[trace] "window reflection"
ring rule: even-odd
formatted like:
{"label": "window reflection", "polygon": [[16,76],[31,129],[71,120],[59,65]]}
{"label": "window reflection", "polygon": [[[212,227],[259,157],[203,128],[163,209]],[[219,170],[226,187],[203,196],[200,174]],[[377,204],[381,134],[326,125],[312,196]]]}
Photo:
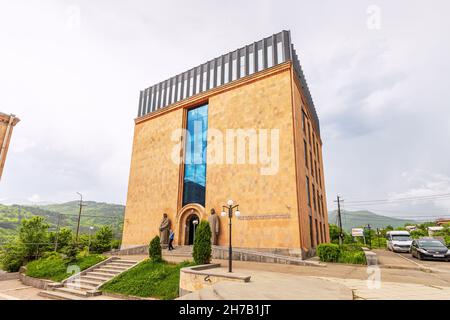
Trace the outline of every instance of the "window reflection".
{"label": "window reflection", "polygon": [[206,158],[207,138],[208,118],[207,120],[208,104],[194,109],[189,110],[187,114],[187,125],[186,129],[188,133],[186,139],[185,163],[184,174],[183,201],[183,206],[190,203],[197,203],[205,206],[206,170]]}

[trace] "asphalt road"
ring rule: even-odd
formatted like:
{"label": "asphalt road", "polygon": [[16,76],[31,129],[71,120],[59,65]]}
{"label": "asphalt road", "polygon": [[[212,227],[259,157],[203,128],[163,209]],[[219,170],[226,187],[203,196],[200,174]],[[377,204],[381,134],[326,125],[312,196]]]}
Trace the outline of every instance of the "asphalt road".
{"label": "asphalt road", "polygon": [[437,271],[446,273],[450,273],[450,262],[448,261],[442,261],[424,260],[420,260],[415,258],[410,254],[404,253],[400,253],[402,254],[397,254],[407,260],[409,262],[415,263],[432,269]]}

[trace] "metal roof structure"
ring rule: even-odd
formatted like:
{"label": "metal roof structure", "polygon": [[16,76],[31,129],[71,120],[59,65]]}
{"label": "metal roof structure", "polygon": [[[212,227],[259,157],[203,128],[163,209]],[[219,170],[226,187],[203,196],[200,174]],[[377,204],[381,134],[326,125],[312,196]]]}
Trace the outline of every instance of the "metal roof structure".
{"label": "metal roof structure", "polygon": [[309,89],[296,52],[291,41],[290,31],[284,30],[278,33],[223,55],[145,89],[140,92],[138,112],[138,117],[151,113],[188,98],[247,76],[264,70],[285,62],[291,60],[298,80],[301,85],[307,100],[307,104],[320,136],[320,130],[319,121]]}

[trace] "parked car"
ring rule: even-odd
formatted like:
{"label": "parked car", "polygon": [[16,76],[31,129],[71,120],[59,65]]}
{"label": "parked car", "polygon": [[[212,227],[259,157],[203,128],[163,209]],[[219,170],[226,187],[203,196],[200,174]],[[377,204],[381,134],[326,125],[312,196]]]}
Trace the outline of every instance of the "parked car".
{"label": "parked car", "polygon": [[386,233],[387,243],[387,249],[394,252],[410,252],[412,241],[410,234],[408,231],[389,231]]}
{"label": "parked car", "polygon": [[412,256],[419,259],[419,260],[426,259],[443,260],[450,261],[450,250],[440,241],[436,239],[430,238],[424,238],[416,240],[412,241],[411,252]]}

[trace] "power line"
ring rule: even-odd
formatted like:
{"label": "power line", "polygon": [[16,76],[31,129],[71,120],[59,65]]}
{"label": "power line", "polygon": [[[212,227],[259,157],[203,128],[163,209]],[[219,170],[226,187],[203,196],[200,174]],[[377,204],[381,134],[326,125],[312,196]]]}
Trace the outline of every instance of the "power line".
{"label": "power line", "polygon": [[[410,214],[412,213],[423,214],[425,210],[423,210],[420,212],[416,212],[409,210],[406,211],[394,209],[388,209],[375,207],[373,207],[368,209],[373,210],[378,212],[397,213],[403,213]],[[450,213],[446,212],[441,212],[443,213],[437,212],[432,212],[428,215],[423,215],[426,216],[445,216],[450,214]],[[364,206],[347,206],[347,208],[361,210],[367,210],[368,208]],[[419,216],[417,215],[412,215],[415,216]]]}
{"label": "power line", "polygon": [[445,193],[447,194],[439,194],[424,196],[405,197],[401,198],[382,199],[368,200],[350,200],[346,201],[347,203],[352,204],[361,204],[368,205],[366,204],[388,203],[393,203],[407,201],[420,201],[439,200],[450,199],[450,193]]}

